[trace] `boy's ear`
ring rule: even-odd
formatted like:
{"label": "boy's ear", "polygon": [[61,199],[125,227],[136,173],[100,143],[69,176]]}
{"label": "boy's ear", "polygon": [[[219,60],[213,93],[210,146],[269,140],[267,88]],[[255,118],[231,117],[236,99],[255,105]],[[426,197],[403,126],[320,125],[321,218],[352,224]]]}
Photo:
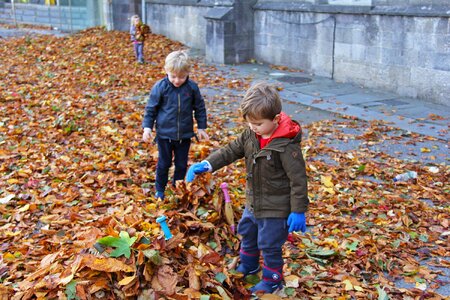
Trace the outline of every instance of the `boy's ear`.
{"label": "boy's ear", "polygon": [[273,121],[277,123],[279,123],[279,122],[281,118],[281,114],[277,114],[274,118]]}

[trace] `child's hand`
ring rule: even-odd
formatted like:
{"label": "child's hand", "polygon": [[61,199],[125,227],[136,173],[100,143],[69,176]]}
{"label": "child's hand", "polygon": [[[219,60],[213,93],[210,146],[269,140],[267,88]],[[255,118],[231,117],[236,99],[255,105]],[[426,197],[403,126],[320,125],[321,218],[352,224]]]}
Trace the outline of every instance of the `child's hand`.
{"label": "child's hand", "polygon": [[195,177],[195,175],[200,174],[205,172],[209,172],[213,169],[208,161],[201,161],[203,162],[193,164],[188,170],[187,173],[186,178],[186,182],[188,182],[188,183],[193,181]]}
{"label": "child's hand", "polygon": [[208,141],[209,140],[209,136],[204,129],[198,129],[198,136],[200,140],[204,140]]}
{"label": "child's hand", "polygon": [[288,224],[289,228],[288,232],[299,231],[305,232],[306,230],[306,221],[305,214],[303,213],[292,212],[289,216],[287,222],[287,226]]}
{"label": "child's hand", "polygon": [[144,128],[143,136],[142,138],[144,142],[150,142],[153,138],[152,132],[150,128]]}

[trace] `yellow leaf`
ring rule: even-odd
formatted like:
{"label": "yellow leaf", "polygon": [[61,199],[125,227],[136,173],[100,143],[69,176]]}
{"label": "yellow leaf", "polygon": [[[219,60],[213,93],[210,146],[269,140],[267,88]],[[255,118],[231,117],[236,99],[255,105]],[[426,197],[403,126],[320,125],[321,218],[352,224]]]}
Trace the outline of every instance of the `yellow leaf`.
{"label": "yellow leaf", "polygon": [[6,261],[13,261],[16,257],[12,254],[8,252],[9,253],[6,253],[3,255],[3,259]]}
{"label": "yellow leaf", "polygon": [[117,129],[113,129],[109,126],[102,126],[101,129],[107,133],[112,134],[117,132]]}
{"label": "yellow leaf", "polygon": [[415,287],[416,285],[416,288],[421,290],[424,291],[427,289],[427,285],[426,283],[422,283],[416,282]]}
{"label": "yellow leaf", "polygon": [[347,279],[342,282],[345,284],[345,289],[346,291],[353,290],[353,286],[351,282],[349,282],[351,281]]}
{"label": "yellow leaf", "polygon": [[18,230],[20,231],[11,232],[13,231],[6,231],[5,233],[7,237],[12,237],[20,235],[22,232],[23,231]]}
{"label": "yellow leaf", "polygon": [[286,288],[287,287],[298,288],[299,286],[299,277],[295,275],[289,275],[285,277]]}
{"label": "yellow leaf", "polygon": [[27,204],[25,205],[19,209],[18,210],[18,211],[23,212],[27,211],[27,209],[28,211],[30,206],[31,205]]}
{"label": "yellow leaf", "polygon": [[23,170],[19,170],[17,174],[21,177],[23,177],[28,178],[30,174],[29,175],[29,170],[28,172]]}
{"label": "yellow leaf", "polygon": [[362,287],[358,286],[353,286],[356,291],[360,291],[360,292],[364,291]]}
{"label": "yellow leaf", "polygon": [[136,277],[134,274],[133,276],[129,276],[124,278],[117,283],[120,285],[127,285],[132,282],[135,278]]}
{"label": "yellow leaf", "polygon": [[83,256],[83,261],[86,266],[91,269],[100,271],[109,272],[117,272],[121,271],[126,272],[134,272],[135,270],[133,266],[126,264],[121,261],[117,259],[111,258],[98,258],[92,255],[88,255],[84,257]]}
{"label": "yellow leaf", "polygon": [[328,188],[324,187],[323,190],[328,193],[334,195],[335,193],[336,192],[332,189],[334,188]]}
{"label": "yellow leaf", "polygon": [[432,151],[429,149],[429,148],[423,147],[420,149],[422,153],[427,153]]}
{"label": "yellow leaf", "polygon": [[66,162],[70,162],[71,160],[71,158],[65,155],[61,156],[58,158]]}
{"label": "yellow leaf", "polygon": [[321,182],[325,187],[329,188],[333,188],[334,186],[334,184],[332,182],[332,177],[330,176],[325,176],[321,175]]}
{"label": "yellow leaf", "polygon": [[323,241],[328,245],[331,246],[332,249],[337,249],[339,248],[339,244],[338,241],[332,238],[327,238]]}

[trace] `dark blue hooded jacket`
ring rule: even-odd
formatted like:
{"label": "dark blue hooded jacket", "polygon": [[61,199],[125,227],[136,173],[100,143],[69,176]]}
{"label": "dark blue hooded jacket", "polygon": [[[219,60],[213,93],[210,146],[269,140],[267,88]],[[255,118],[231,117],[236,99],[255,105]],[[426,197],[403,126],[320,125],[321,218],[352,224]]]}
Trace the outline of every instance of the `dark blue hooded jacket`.
{"label": "dark blue hooded jacket", "polygon": [[198,129],[206,129],[207,125],[207,117],[205,104],[197,84],[188,78],[179,88],[175,87],[167,77],[158,81],[152,88],[145,110],[142,128],[153,128],[156,122],[155,130],[157,138],[177,140],[193,138],[194,134],[194,129],[193,116],[197,122]]}

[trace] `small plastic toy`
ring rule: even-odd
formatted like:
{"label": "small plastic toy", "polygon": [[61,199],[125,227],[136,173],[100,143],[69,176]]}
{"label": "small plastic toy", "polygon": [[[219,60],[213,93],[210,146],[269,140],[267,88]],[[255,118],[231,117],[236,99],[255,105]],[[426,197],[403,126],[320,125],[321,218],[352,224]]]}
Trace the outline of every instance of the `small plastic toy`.
{"label": "small plastic toy", "polygon": [[231,229],[234,234],[235,232],[234,215],[232,205],[228,191],[228,184],[225,182],[220,186],[224,194],[225,202],[225,206],[224,210],[225,218]]}
{"label": "small plastic toy", "polygon": [[166,222],[166,218],[167,219],[165,215],[162,215],[156,219],[156,222],[159,223],[163,231],[165,238],[165,240],[168,240],[173,237],[172,233],[171,233],[169,228]]}

